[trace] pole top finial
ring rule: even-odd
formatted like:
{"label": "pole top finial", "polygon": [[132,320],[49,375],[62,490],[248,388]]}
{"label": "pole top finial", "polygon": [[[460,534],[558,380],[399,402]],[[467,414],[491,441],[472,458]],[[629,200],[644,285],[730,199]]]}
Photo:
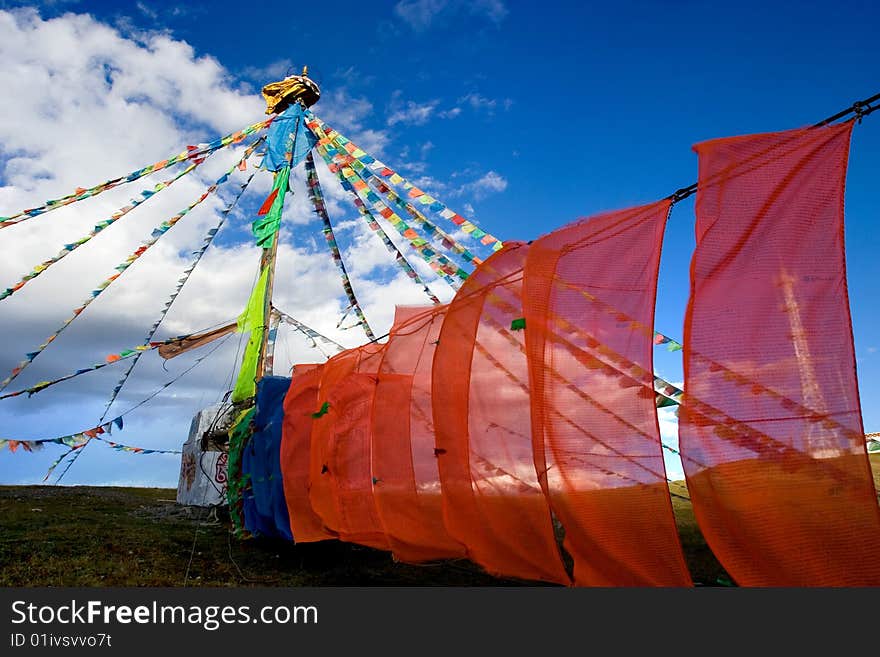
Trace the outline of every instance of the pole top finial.
{"label": "pole top finial", "polygon": [[265,85],[262,90],[262,95],[266,103],[266,114],[278,114],[282,112],[293,103],[299,103],[305,107],[310,107],[320,99],[320,89],[314,81],[307,77],[308,67],[304,65],[302,75],[291,75],[280,81]]}

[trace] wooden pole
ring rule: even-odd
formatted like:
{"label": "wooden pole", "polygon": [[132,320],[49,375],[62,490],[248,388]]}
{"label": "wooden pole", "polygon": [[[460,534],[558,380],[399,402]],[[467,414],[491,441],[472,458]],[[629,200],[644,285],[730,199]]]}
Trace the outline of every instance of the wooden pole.
{"label": "wooden pole", "polygon": [[264,271],[265,266],[270,268],[267,277],[267,284],[263,314],[263,322],[261,344],[255,379],[257,382],[264,377],[265,371],[266,352],[268,344],[270,325],[270,319],[272,303],[272,293],[274,284],[275,264],[277,252],[278,240],[278,232],[272,238],[271,246],[263,250],[260,267],[260,272]]}
{"label": "wooden pole", "polygon": [[[264,271],[264,267],[269,267],[267,278],[267,286],[263,314],[261,345],[255,380],[258,382],[265,374],[265,367],[270,328],[270,321],[272,306],[272,299],[277,251],[280,229],[280,216],[278,231],[273,235],[271,245],[263,251],[260,266],[260,272]],[[291,161],[299,131],[301,118],[297,118],[291,145]],[[288,189],[286,188],[278,192],[282,199],[286,196]],[[276,177],[280,174],[276,173]]]}

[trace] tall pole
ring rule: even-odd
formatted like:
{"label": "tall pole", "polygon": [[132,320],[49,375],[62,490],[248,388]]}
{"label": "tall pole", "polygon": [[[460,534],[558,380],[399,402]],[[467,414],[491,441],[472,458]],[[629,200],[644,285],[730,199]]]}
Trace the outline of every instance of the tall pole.
{"label": "tall pole", "polygon": [[265,374],[265,364],[269,339],[270,323],[270,319],[272,304],[272,297],[278,241],[279,236],[277,231],[272,238],[271,246],[263,250],[260,267],[260,273],[268,266],[267,285],[263,311],[262,334],[260,351],[255,378],[258,382]]}
{"label": "tall pole", "polygon": [[[263,250],[260,266],[260,273],[268,266],[267,283],[263,312],[262,333],[260,350],[255,380],[259,381],[265,374],[265,367],[269,338],[276,260],[280,229],[280,224],[279,228],[272,237],[271,245]],[[297,117],[290,147],[290,159],[292,162],[292,155],[298,135],[301,119]],[[287,194],[288,188],[277,192],[283,197]],[[275,173],[276,177],[281,174]]]}

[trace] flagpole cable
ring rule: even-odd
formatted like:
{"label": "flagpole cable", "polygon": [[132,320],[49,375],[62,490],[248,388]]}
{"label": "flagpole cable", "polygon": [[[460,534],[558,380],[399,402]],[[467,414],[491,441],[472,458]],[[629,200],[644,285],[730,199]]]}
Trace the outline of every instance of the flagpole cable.
{"label": "flagpole cable", "polygon": [[[812,128],[819,128],[849,116],[853,114],[853,119],[860,123],[862,119],[880,108],[880,92],[868,98],[860,101],[854,102],[851,106],[832,115],[810,126]],[[690,185],[680,188],[665,198],[670,200],[673,205],[689,197],[698,191],[698,183],[695,182]]]}

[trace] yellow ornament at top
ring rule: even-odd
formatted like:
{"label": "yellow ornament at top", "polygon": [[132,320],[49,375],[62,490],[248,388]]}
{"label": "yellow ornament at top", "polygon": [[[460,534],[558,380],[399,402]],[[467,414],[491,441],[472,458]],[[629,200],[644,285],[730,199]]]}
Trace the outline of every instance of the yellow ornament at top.
{"label": "yellow ornament at top", "polygon": [[262,89],[262,95],[267,105],[265,114],[280,114],[292,103],[299,102],[306,107],[314,105],[320,97],[320,89],[311,79],[307,77],[308,67],[304,67],[301,75],[291,75],[280,81],[267,84]]}

